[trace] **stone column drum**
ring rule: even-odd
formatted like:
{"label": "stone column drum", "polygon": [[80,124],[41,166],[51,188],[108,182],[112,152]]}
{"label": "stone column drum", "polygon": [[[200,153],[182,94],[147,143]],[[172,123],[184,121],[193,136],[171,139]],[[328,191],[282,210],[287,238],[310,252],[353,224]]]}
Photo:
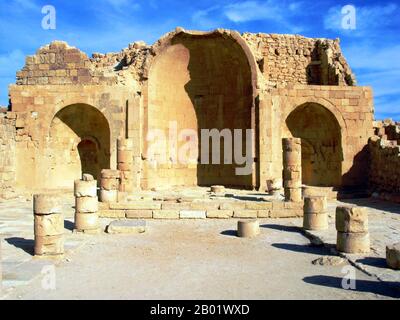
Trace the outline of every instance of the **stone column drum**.
{"label": "stone column drum", "polygon": [[118,200],[118,194],[120,186],[120,177],[121,175],[119,170],[113,170],[105,169],[101,171],[100,194],[100,201],[106,203],[110,203],[117,202]]}
{"label": "stone column drum", "polygon": [[302,179],[301,156],[301,138],[286,138],[282,140],[283,152],[283,175],[284,183],[285,201],[296,202],[302,202]]}
{"label": "stone column drum", "polygon": [[238,221],[238,228],[237,233],[238,237],[246,238],[250,238],[255,237],[259,234],[259,224],[258,220],[246,220],[244,221]]}
{"label": "stone column drum", "polygon": [[121,179],[119,187],[119,192],[131,192],[134,190],[133,169],[134,162],[133,143],[133,139],[117,139],[117,155],[118,169],[121,174]]}
{"label": "stone column drum", "polygon": [[97,181],[92,178],[87,179],[83,180],[76,180],[74,185],[75,201],[75,231],[82,232],[95,232],[99,231],[98,203],[97,192]]}
{"label": "stone column drum", "polygon": [[400,243],[395,243],[397,244],[389,245],[386,248],[386,257],[387,265],[391,268],[395,270],[400,270]]}
{"label": "stone column drum", "polygon": [[327,198],[323,196],[315,196],[313,197],[306,197],[304,200],[304,207],[303,228],[306,230],[315,230],[315,231],[328,229]]}
{"label": "stone column drum", "polygon": [[368,213],[367,208],[359,207],[337,207],[336,212],[337,245],[337,250],[341,252],[356,254],[363,253],[368,253],[370,250],[370,239],[368,229]]}
{"label": "stone column drum", "polygon": [[56,198],[52,195],[34,195],[33,200],[34,224],[34,236],[35,240],[34,245],[34,254],[38,256],[56,256],[64,254],[64,220],[61,206]]}

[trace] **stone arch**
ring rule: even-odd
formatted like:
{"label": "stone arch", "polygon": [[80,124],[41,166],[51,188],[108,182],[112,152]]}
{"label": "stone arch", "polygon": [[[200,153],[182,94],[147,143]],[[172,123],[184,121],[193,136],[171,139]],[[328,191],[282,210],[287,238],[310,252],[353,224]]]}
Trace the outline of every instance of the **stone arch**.
{"label": "stone arch", "polygon": [[298,106],[290,113],[286,119],[286,125],[292,136],[302,139],[302,166],[303,174],[302,179],[304,184],[313,186],[332,187],[339,187],[341,184],[343,156],[343,137],[342,128],[338,120],[335,116],[329,109],[322,105],[314,102],[307,102]]}
{"label": "stone arch", "polygon": [[[181,31],[169,34],[162,38],[153,48],[154,56],[146,62],[145,75],[148,79],[147,86],[147,121],[146,126],[147,132],[154,129],[160,129],[167,134],[170,121],[176,122],[178,132],[183,129],[189,129],[197,134],[196,138],[200,138],[202,129],[230,129],[233,136],[233,129],[242,129],[242,152],[245,153],[245,129],[255,129],[257,85],[257,66],[249,48],[239,34],[225,31],[203,32],[185,32]],[[236,164],[228,165],[199,164],[202,143],[200,141],[197,161],[186,165],[170,163],[161,166],[154,170],[148,165],[146,170],[148,182],[154,181],[158,186],[161,180],[166,184],[183,185],[202,185],[223,184],[229,186],[246,187],[253,188],[255,172],[245,176],[239,176],[235,174]],[[223,146],[225,140],[221,139],[221,155],[225,150]],[[164,151],[168,156],[169,162],[170,149]],[[180,149],[183,142],[176,147]],[[154,158],[147,160],[157,162]]]}
{"label": "stone arch", "polygon": [[81,178],[82,173],[87,173],[91,174],[99,181],[101,169],[110,168],[110,147],[111,141],[110,134],[110,126],[105,116],[96,108],[90,105],[78,103],[66,106],[57,112],[51,122],[49,133],[49,148],[53,154],[50,158],[50,170],[49,185],[52,187],[72,187],[73,180]]}

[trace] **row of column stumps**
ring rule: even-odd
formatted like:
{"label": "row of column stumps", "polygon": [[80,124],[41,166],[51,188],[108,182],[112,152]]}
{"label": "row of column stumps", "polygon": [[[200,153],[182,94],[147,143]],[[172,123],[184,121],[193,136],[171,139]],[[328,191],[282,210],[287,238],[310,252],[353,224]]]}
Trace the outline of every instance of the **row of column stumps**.
{"label": "row of column stumps", "polygon": [[62,208],[57,198],[52,195],[42,195],[34,195],[33,200],[34,226],[34,254],[37,256],[60,256],[64,254],[64,218],[62,212]]}
{"label": "row of column stumps", "polygon": [[302,174],[301,151],[301,138],[286,138],[282,139],[283,155],[283,173],[285,201],[290,202],[302,202]]}
{"label": "row of column stumps", "polygon": [[82,180],[76,180],[74,183],[75,207],[75,231],[79,232],[92,233],[96,233],[100,231],[99,217],[98,212],[97,183],[97,181],[90,175],[84,174]]}
{"label": "row of column stumps", "polygon": [[134,192],[133,168],[134,170],[134,154],[133,149],[134,143],[133,139],[129,138],[121,138],[117,140],[117,167],[120,172],[120,177],[119,192]]}

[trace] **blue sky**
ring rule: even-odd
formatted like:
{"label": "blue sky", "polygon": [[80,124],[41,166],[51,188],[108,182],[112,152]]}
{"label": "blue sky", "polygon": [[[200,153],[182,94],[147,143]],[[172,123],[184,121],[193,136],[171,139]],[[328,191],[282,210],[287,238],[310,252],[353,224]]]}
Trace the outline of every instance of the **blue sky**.
{"label": "blue sky", "polygon": [[[369,85],[373,87],[375,96],[376,119],[391,117],[400,121],[400,4],[398,0],[390,1],[351,1],[324,0],[320,1],[298,0],[249,0],[245,1],[205,0],[152,0],[148,1],[140,0],[0,0],[0,105],[8,105],[8,83],[15,83],[15,74],[24,64],[25,56],[33,54],[40,47],[54,40],[63,40],[87,53],[119,51],[130,43],[141,39],[151,44],[164,34],[179,26],[189,29],[209,30],[217,28],[235,29],[241,32],[294,33],[312,37],[340,38],[343,51],[357,77],[359,85]],[[341,26],[341,8],[349,3],[356,7],[357,24],[355,30],[344,30]],[[41,24],[44,15],[41,11],[44,5],[53,5],[56,10],[56,30],[43,30]]]}

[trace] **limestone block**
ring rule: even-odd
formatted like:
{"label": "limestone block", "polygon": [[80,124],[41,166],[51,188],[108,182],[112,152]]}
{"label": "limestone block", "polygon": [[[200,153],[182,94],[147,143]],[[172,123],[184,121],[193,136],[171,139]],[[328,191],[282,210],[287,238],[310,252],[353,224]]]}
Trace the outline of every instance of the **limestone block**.
{"label": "limestone block", "polygon": [[131,219],[152,219],[153,217],[153,211],[151,210],[127,210],[126,213],[126,218]]}
{"label": "limestone block", "polygon": [[327,211],[327,201],[326,197],[322,197],[317,196],[313,197],[308,197],[304,198],[304,213],[307,214],[325,214]]}
{"label": "limestone block", "polygon": [[190,209],[195,210],[201,211],[205,210],[216,210],[218,209],[220,205],[218,202],[206,201],[194,201],[190,203]]}
{"label": "limestone block", "polygon": [[64,236],[62,235],[59,235],[55,236],[35,236],[34,251],[35,255],[40,256],[52,256],[63,255],[64,253]]}
{"label": "limestone block", "polygon": [[269,218],[271,217],[271,213],[272,209],[268,210],[258,210],[257,213],[257,217],[260,218]]}
{"label": "limestone block", "polygon": [[303,228],[306,230],[313,230],[317,231],[322,230],[327,230],[328,228],[328,214],[324,213],[324,214],[304,213],[303,220]]}
{"label": "limestone block", "polygon": [[192,210],[181,210],[180,213],[180,219],[206,219],[206,211]]}
{"label": "limestone block", "polygon": [[119,218],[121,219],[126,217],[125,210],[100,210],[98,213],[99,217],[102,218]]}
{"label": "limestone block", "polygon": [[207,210],[207,214],[206,212],[207,218],[214,219],[225,219],[232,218],[233,216],[233,211],[231,210]]}
{"label": "limestone block", "polygon": [[367,208],[359,207],[337,207],[336,212],[336,227],[337,231],[345,233],[363,233],[368,232],[368,213]]}
{"label": "limestone block", "polygon": [[62,208],[60,204],[58,199],[52,195],[45,195],[41,194],[43,195],[34,195],[33,198],[33,208],[34,214],[39,215],[46,215],[50,214],[61,213],[62,212]]}
{"label": "limestone block", "polygon": [[285,188],[284,192],[285,194],[285,201],[297,202],[301,202],[302,200],[302,189],[300,188]]}
{"label": "limestone block", "polygon": [[98,201],[97,197],[78,197],[80,198],[75,198],[75,211],[81,213],[94,213],[98,211]]}
{"label": "limestone block", "polygon": [[272,202],[262,201],[246,201],[245,204],[245,208],[249,210],[268,210],[272,209]]}
{"label": "limestone block", "polygon": [[370,249],[370,238],[368,232],[362,233],[351,233],[337,232],[337,250],[341,252],[353,254],[369,253]]}
{"label": "limestone block", "polygon": [[220,210],[244,210],[246,207],[246,203],[243,201],[228,201],[221,203],[219,207]]}
{"label": "limestone block", "polygon": [[95,180],[93,176],[89,174],[83,174],[82,176],[82,180],[85,181],[93,181]]}
{"label": "limestone block", "polygon": [[303,210],[289,209],[273,209],[270,214],[270,218],[290,218],[303,217]]}
{"label": "limestone block", "polygon": [[285,169],[288,166],[295,166],[301,164],[301,152],[296,152],[288,151],[283,153],[283,157],[284,165]]}
{"label": "limestone block", "polygon": [[238,229],[237,231],[238,237],[247,238],[251,238],[255,237],[260,234],[259,224],[258,220],[247,220],[245,221],[238,221]]}
{"label": "limestone block", "polygon": [[167,202],[162,202],[161,206],[162,210],[189,210],[191,207],[191,203],[185,203]]}
{"label": "limestone block", "polygon": [[75,180],[74,185],[74,193],[75,197],[97,197],[97,180],[89,181]]}
{"label": "limestone block", "polygon": [[101,189],[104,190],[109,190],[107,191],[113,190],[117,190],[119,189],[119,185],[120,183],[119,179],[113,178],[102,178],[100,182]]}
{"label": "limestone block", "polygon": [[97,213],[75,213],[75,228],[77,231],[94,230],[99,228],[100,227],[98,215]]}
{"label": "limestone block", "polygon": [[157,210],[161,209],[161,204],[160,202],[150,201],[142,201],[138,200],[140,201],[134,201],[123,203],[110,203],[110,209],[124,210]]}
{"label": "limestone block", "polygon": [[122,138],[117,140],[117,150],[122,151],[129,150],[133,150],[134,144],[134,143],[133,139],[129,138],[128,139],[124,138]]}
{"label": "limestone block", "polygon": [[302,187],[302,183],[301,180],[284,180],[284,188],[295,189],[300,188]]}
{"label": "limestone block", "polygon": [[256,210],[234,210],[234,218],[257,218],[258,216],[258,211]]}
{"label": "limestone block", "polygon": [[386,249],[386,257],[387,265],[391,268],[396,270],[400,270],[400,243],[398,243],[396,244],[387,246]]}
{"label": "limestone block", "polygon": [[108,203],[112,203],[117,202],[118,198],[118,190],[100,190],[100,201],[103,202]]}
{"label": "limestone block", "polygon": [[120,174],[119,170],[117,170],[103,169],[101,172],[101,178],[110,179],[115,178],[113,179],[118,179],[120,178]]}
{"label": "limestone block", "polygon": [[146,230],[146,221],[126,220],[118,220],[111,222],[106,229],[107,233],[112,234],[140,234],[145,232]]}
{"label": "limestone block", "polygon": [[133,165],[130,163],[118,163],[118,170],[123,171],[133,171],[132,168],[133,170]]}
{"label": "limestone block", "polygon": [[154,210],[153,213],[153,218],[156,219],[179,219],[180,217],[179,210]]}
{"label": "limestone block", "polygon": [[34,232],[35,236],[58,236],[64,234],[64,219],[62,214],[53,214],[49,215],[34,215]]}

